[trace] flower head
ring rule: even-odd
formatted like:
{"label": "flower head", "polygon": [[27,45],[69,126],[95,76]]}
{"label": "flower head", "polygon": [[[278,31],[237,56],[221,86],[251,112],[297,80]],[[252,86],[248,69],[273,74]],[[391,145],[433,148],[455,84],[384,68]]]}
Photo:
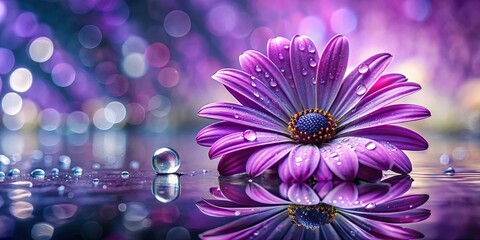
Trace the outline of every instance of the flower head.
{"label": "flower head", "polygon": [[431,116],[426,108],[411,104],[389,104],[421,89],[418,84],[410,82],[401,74],[393,74],[381,75],[393,58],[390,54],[377,54],[361,63],[344,77],[347,66],[349,48],[347,39],[341,35],[331,39],[320,57],[313,41],[305,36],[296,36],[290,41],[281,37],[271,39],[268,43],[268,52],[267,57],[256,51],[248,51],[239,57],[242,70],[230,69],[222,69],[212,77],[223,84],[240,104],[226,103],[215,103],[204,106],[199,112],[199,116],[220,120],[201,130],[197,136],[197,142],[202,145],[211,147],[209,154],[211,158],[221,157],[218,168],[221,175],[230,175],[247,172],[252,177],[258,176],[268,169],[276,169],[283,181],[304,181],[313,177],[318,180],[327,180],[336,177],[345,180],[378,178],[383,170],[391,170],[401,173],[409,173],[412,169],[410,161],[402,150],[425,150],[428,146],[426,140],[411,130],[393,124],[417,120]]}
{"label": "flower head", "polygon": [[218,228],[213,229],[201,234],[201,239],[242,239],[252,237],[256,239],[317,239],[321,236],[326,239],[409,239],[420,238],[424,235],[414,230],[401,227],[397,224],[418,222],[427,219],[430,215],[430,210],[418,208],[428,200],[428,195],[421,194],[411,195],[402,195],[410,189],[412,180],[407,176],[397,176],[378,183],[362,183],[322,181],[317,184],[312,188],[304,183],[281,184],[279,189],[263,186],[255,182],[243,183],[230,183],[220,181],[220,187],[210,190],[217,199],[206,199],[197,203],[197,207],[205,214],[217,217],[240,216],[240,219]]}

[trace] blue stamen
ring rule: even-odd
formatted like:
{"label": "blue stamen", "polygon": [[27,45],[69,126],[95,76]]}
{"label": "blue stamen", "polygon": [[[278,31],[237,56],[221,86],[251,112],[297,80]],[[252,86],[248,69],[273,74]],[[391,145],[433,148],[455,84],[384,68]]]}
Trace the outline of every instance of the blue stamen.
{"label": "blue stamen", "polygon": [[305,132],[308,134],[312,134],[317,133],[323,128],[324,129],[328,127],[328,119],[323,115],[319,113],[312,112],[301,116],[298,119],[295,127],[300,131]]}

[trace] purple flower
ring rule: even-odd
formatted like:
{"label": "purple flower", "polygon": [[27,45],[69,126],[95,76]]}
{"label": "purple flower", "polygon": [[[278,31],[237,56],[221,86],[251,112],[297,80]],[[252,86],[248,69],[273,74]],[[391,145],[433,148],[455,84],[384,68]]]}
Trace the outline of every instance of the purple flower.
{"label": "purple flower", "polygon": [[210,158],[221,157],[218,168],[221,175],[232,175],[246,172],[252,177],[258,176],[268,169],[276,169],[281,179],[287,182],[297,181],[301,182],[313,177],[318,180],[329,180],[335,177],[345,180],[378,178],[385,169],[404,174],[411,172],[412,168],[411,162],[402,150],[425,150],[428,146],[427,141],[414,131],[393,124],[418,120],[431,116],[426,108],[411,104],[388,104],[422,89],[417,83],[409,82],[402,74],[393,74],[381,75],[392,60],[392,56],[386,53],[374,55],[361,63],[345,77],[349,50],[347,38],[339,35],[330,40],[320,58],[312,40],[305,36],[296,36],[290,41],[281,37],[271,39],[268,43],[268,57],[256,51],[247,51],[239,57],[243,71],[232,69],[223,69],[214,74],[213,78],[223,84],[240,104],[228,103],[211,103],[199,110],[198,116],[220,120],[201,130],[197,136],[197,142],[201,145],[211,147],[209,153]]}
{"label": "purple flower", "polygon": [[378,183],[365,183],[357,185],[351,182],[321,182],[312,189],[304,183],[294,183],[290,185],[283,183],[280,189],[269,190],[254,182],[246,184],[220,182],[220,188],[211,189],[212,193],[217,199],[203,200],[197,203],[197,207],[205,214],[217,217],[242,216],[239,219],[220,227],[207,231],[199,236],[203,239],[247,239],[253,236],[254,239],[407,239],[422,238],[423,234],[414,230],[399,226],[400,223],[412,223],[426,220],[430,215],[430,210],[417,208],[428,200],[428,195],[421,194],[401,196],[411,187],[411,179],[407,176],[397,176]]}

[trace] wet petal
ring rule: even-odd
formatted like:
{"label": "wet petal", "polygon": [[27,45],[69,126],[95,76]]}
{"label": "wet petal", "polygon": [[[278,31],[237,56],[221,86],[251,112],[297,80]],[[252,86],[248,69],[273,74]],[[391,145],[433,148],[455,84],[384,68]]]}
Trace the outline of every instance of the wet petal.
{"label": "wet petal", "polygon": [[294,183],[289,189],[287,194],[290,201],[295,204],[304,205],[316,205],[320,203],[320,200],[316,192],[306,184],[304,183]]}
{"label": "wet petal", "polygon": [[297,92],[304,109],[316,108],[316,98],[315,94],[317,81],[316,76],[317,67],[319,59],[315,45],[309,37],[305,36],[298,36],[298,35],[293,38],[290,49],[291,67]]}
{"label": "wet petal", "polygon": [[256,207],[244,206],[233,203],[229,201],[215,200],[211,200],[213,199],[208,200],[204,199],[196,204],[199,209],[204,213],[210,216],[216,216],[220,217],[229,216],[235,216],[255,214],[261,212],[279,207],[275,206],[266,206]]}
{"label": "wet petal", "polygon": [[271,193],[264,188],[259,185],[255,183],[254,183],[247,185],[246,193],[251,199],[257,202],[267,204],[273,204],[278,205],[291,203]]}
{"label": "wet petal", "polygon": [[357,176],[359,179],[370,182],[377,182],[381,180],[383,176],[383,174],[382,170],[380,170],[373,168],[360,164],[359,166],[359,170]]}
{"label": "wet petal", "polygon": [[389,54],[384,53],[375,55],[363,62],[346,77],[341,86],[337,96],[329,111],[336,119],[340,119],[349,111],[364,97],[367,92],[373,85],[381,74],[391,62],[392,56]]}
{"label": "wet petal", "polygon": [[335,221],[332,223],[335,228],[343,240],[344,239],[375,239],[375,236],[374,236],[370,234],[366,231],[348,220],[340,214],[339,214],[335,216]]}
{"label": "wet petal", "polygon": [[367,93],[366,96],[367,96],[379,90],[391,85],[402,82],[406,82],[408,80],[407,79],[404,75],[400,74],[392,73],[394,74],[387,74],[380,77],[370,89]]}
{"label": "wet petal", "polygon": [[377,204],[375,208],[367,209],[354,209],[356,210],[366,212],[382,213],[407,211],[408,210],[417,208],[425,203],[428,199],[430,195],[424,194],[417,194],[413,195],[409,195],[396,198],[380,204]]}
{"label": "wet petal", "polygon": [[357,175],[359,166],[358,159],[355,153],[352,149],[347,146],[343,146],[343,144],[336,142],[338,143],[331,143],[322,148],[321,151],[322,160],[325,162],[328,167],[335,175],[341,179],[346,181],[350,181],[355,179]]}
{"label": "wet petal", "polygon": [[412,104],[398,104],[396,105],[386,106],[375,111],[364,115],[357,119],[351,118],[340,123],[339,128],[348,128],[349,131],[373,126],[390,124],[394,124],[419,120],[432,116],[431,115],[430,111],[424,107]]}
{"label": "wet petal", "polygon": [[294,178],[290,170],[290,166],[288,163],[288,156],[287,156],[283,159],[281,159],[279,165],[278,170],[278,174],[281,180],[286,183],[290,183],[294,181]]}
{"label": "wet petal", "polygon": [[271,89],[272,93],[277,96],[279,102],[283,103],[285,108],[289,111],[290,114],[295,114],[300,107],[294,93],[291,88],[289,83],[282,74],[280,70],[276,67],[272,61],[262,54],[256,51],[247,51],[240,56],[240,64],[243,70],[253,76],[260,81],[266,86]]}
{"label": "wet petal", "polygon": [[322,203],[324,198],[333,188],[333,181],[326,180],[324,181],[320,180],[314,187],[314,189],[322,200]]}
{"label": "wet petal", "polygon": [[334,142],[340,142],[350,148],[355,150],[359,163],[372,168],[380,170],[388,170],[392,167],[393,163],[390,158],[387,157],[387,153],[383,145],[373,140],[359,137],[349,137],[347,138],[340,138],[335,140]]}
{"label": "wet petal", "polygon": [[392,159],[393,164],[392,171],[402,174],[409,174],[412,170],[412,165],[410,160],[406,154],[398,148],[388,142],[383,141],[379,141],[384,147],[387,151],[387,153],[390,159]]}
{"label": "wet petal", "polygon": [[198,113],[199,117],[209,118],[226,121],[246,126],[282,133],[289,136],[289,133],[285,123],[276,118],[275,118],[270,115],[248,107],[231,103],[213,103],[205,106],[200,109]]}
{"label": "wet petal", "polygon": [[287,137],[277,134],[273,133],[261,132],[255,132],[256,137],[255,140],[248,140],[244,137],[244,133],[233,133],[224,137],[220,139],[211,146],[209,153],[210,158],[215,158],[223,155],[242,150],[256,147],[261,146],[277,144],[279,143],[292,142],[293,140]]}
{"label": "wet petal", "polygon": [[318,165],[318,167],[316,171],[315,172],[315,176],[316,180],[323,181],[327,181],[332,180],[334,175],[332,171],[329,169],[327,165],[323,159],[321,159]]}
{"label": "wet petal", "polygon": [[426,140],[421,136],[417,133],[411,130],[402,127],[391,125],[382,125],[380,126],[372,127],[353,131],[344,133],[343,132],[338,134],[337,137],[354,136],[361,136],[365,138],[369,138],[373,140],[380,141],[385,141],[389,142],[394,145],[400,149],[405,150],[424,150],[428,148],[428,144]]}
{"label": "wet petal", "polygon": [[280,119],[287,123],[288,123],[291,114],[286,105],[285,99],[277,99],[280,97],[275,93],[273,92],[270,86],[265,86],[262,82],[246,73],[235,69],[222,69],[213,75],[212,78],[220,82],[231,90],[236,92],[252,102],[253,103],[263,108],[263,110]]}
{"label": "wet petal", "polygon": [[342,83],[347,66],[349,51],[348,39],[343,36],[337,35],[329,41],[322,54],[317,71],[317,107],[321,109],[329,109],[335,98],[336,97]]}
{"label": "wet petal", "polygon": [[218,170],[220,175],[225,176],[229,176],[237,174],[245,173],[246,171],[246,163],[249,157],[256,149],[250,149],[238,152],[234,152],[230,154],[226,154],[221,157],[217,166],[217,170]]}
{"label": "wet petal", "polygon": [[348,182],[343,182],[331,190],[322,200],[323,203],[326,203],[337,207],[346,208],[350,207],[356,201],[357,201],[358,196],[358,192],[357,188],[354,183]]}
{"label": "wet petal", "polygon": [[286,143],[284,144],[278,144],[261,148],[252,154],[249,158],[246,164],[246,169],[248,174],[252,177],[256,177],[263,173],[263,172],[277,163],[287,155],[288,155],[295,145],[294,143]]}
{"label": "wet petal", "polygon": [[430,210],[424,209],[415,209],[413,210],[404,212],[384,213],[364,213],[366,212],[361,213],[359,212],[355,213],[355,215],[373,220],[378,221],[390,223],[412,223],[422,221],[426,219],[431,215]]}
{"label": "wet petal", "polygon": [[317,168],[320,158],[319,149],[314,145],[297,145],[290,153],[287,160],[293,178],[299,182],[302,182],[306,180],[311,177],[314,172]]}
{"label": "wet petal", "polygon": [[235,132],[243,132],[248,129],[256,131],[259,131],[259,129],[233,123],[230,122],[220,121],[207,126],[199,131],[196,137],[197,143],[202,146],[211,146],[215,142],[222,137]]}

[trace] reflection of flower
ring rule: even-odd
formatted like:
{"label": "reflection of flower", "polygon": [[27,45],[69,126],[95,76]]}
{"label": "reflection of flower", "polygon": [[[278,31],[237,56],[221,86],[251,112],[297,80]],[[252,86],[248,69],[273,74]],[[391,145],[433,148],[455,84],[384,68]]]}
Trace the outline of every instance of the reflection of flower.
{"label": "reflection of flower", "polygon": [[230,175],[246,172],[254,178],[270,168],[277,168],[282,181],[304,181],[313,176],[318,180],[329,180],[336,176],[344,180],[351,180],[357,177],[367,179],[371,176],[380,176],[382,170],[390,169],[400,173],[407,173],[411,171],[411,164],[408,158],[401,150],[423,150],[427,148],[427,142],[420,135],[406,128],[390,125],[430,117],[430,112],[421,106],[406,104],[385,105],[420,90],[420,85],[408,81],[402,74],[391,74],[380,76],[392,59],[391,54],[377,54],[364,61],[345,78],[349,48],[347,39],[342,36],[335,37],[329,42],[320,59],[312,39],[305,36],[295,36],[291,42],[284,38],[278,37],[270,40],[268,44],[268,58],[257,51],[248,51],[239,57],[243,71],[232,69],[222,69],[212,77],[223,84],[241,104],[223,103],[214,103],[203,107],[199,112],[199,116],[221,120],[199,131],[197,138],[199,144],[211,147],[209,154],[212,159],[223,155],[218,166],[221,175]]}
{"label": "reflection of flower", "polygon": [[203,200],[197,203],[200,210],[207,215],[219,217],[234,216],[242,216],[241,218],[224,226],[207,231],[200,236],[206,239],[245,239],[252,236],[257,239],[377,239],[408,239],[424,237],[421,233],[411,229],[403,228],[396,224],[422,221],[430,216],[430,210],[417,208],[427,201],[428,195],[423,194],[401,196],[411,187],[411,179],[407,176],[397,176],[378,183],[364,183],[357,185],[350,182],[335,183],[330,181],[319,183],[312,188],[303,183],[296,183],[289,185],[282,182],[280,189],[270,190],[256,183],[240,184],[221,182],[219,189],[212,189],[212,193],[217,199]]}

